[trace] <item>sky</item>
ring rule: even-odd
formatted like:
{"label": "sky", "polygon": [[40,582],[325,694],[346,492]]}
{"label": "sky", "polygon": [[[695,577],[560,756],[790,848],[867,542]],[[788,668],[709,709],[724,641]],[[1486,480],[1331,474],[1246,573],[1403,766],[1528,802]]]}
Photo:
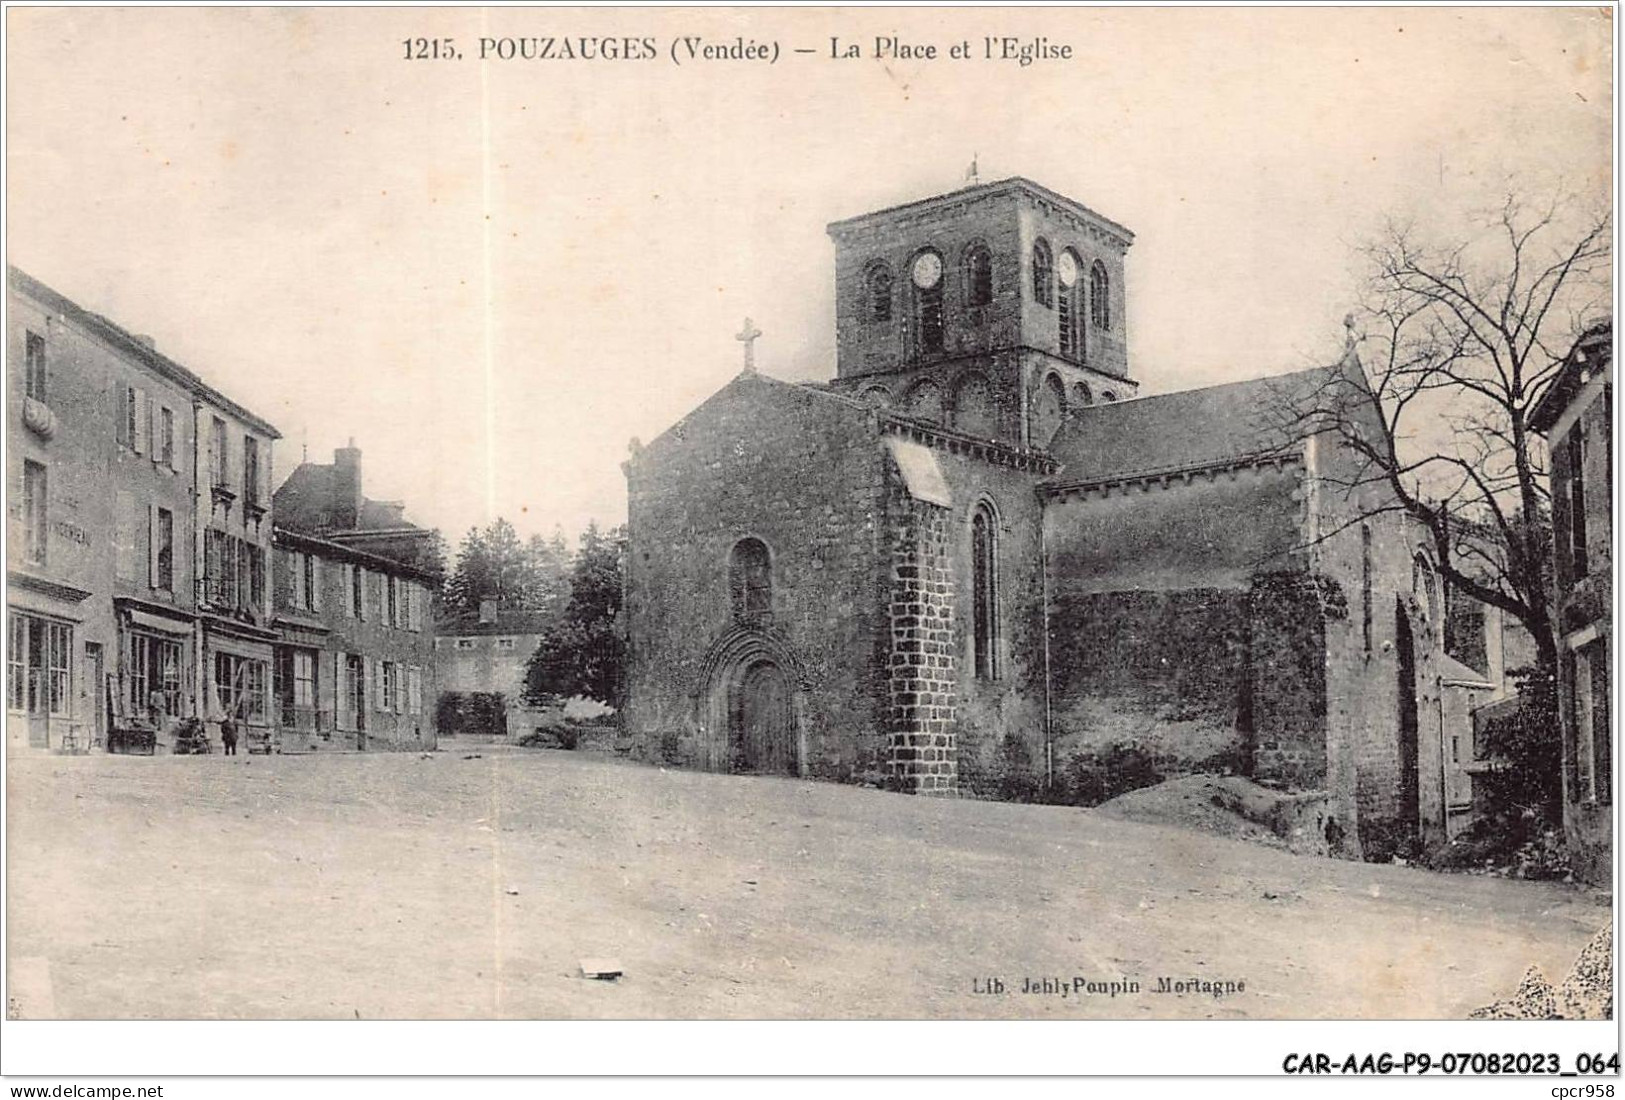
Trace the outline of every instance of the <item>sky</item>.
{"label": "sky", "polygon": [[[12,9],[7,12],[7,261],[137,333],[279,427],[278,481],[306,454],[323,463],[352,437],[363,452],[368,496],[406,502],[408,516],[452,539],[502,514],[527,535],[623,521],[628,440],[652,440],[741,369],[740,321],[755,320],[759,369],[787,380],[820,380],[834,375],[833,220],[961,187],[973,157],[983,180],[1023,174],[1134,230],[1126,275],[1130,369],[1148,394],[1296,369],[1335,356],[1357,287],[1353,248],[1390,214],[1443,220],[1488,202],[1509,181],[1611,197],[1612,25],[1605,9],[371,9]],[[481,40],[607,37],[649,40],[655,59],[479,59]],[[1070,57],[1022,64],[982,57],[986,35],[1069,46]],[[777,62],[690,59],[673,41],[779,45]],[[406,60],[408,38],[450,39],[461,58]],[[934,59],[875,57],[877,36],[938,51]],[[831,58],[831,37],[861,47],[859,59]]]}

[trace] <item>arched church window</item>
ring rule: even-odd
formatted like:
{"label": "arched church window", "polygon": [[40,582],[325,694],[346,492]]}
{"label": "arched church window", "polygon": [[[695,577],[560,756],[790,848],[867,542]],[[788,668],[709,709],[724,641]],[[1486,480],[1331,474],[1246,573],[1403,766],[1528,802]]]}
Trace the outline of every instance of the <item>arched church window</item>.
{"label": "arched church window", "polygon": [[984,502],[977,507],[972,520],[972,630],[973,666],[978,680],[993,680],[997,678],[997,651],[998,637],[997,614],[997,523],[991,508]]}
{"label": "arched church window", "polygon": [[1077,256],[1070,249],[1062,253],[1057,265],[1060,355],[1082,362],[1083,356],[1083,336],[1081,316],[1083,289],[1080,280],[1080,266]]}
{"label": "arched church window", "polygon": [[746,538],[736,543],[730,556],[729,573],[730,596],[733,614],[736,621],[746,622],[764,620],[771,612],[771,563],[768,548],[760,539]]}
{"label": "arched church window", "polygon": [[1092,264],[1090,272],[1090,314],[1092,324],[1096,327],[1107,330],[1111,328],[1109,276],[1103,264],[1097,260]]}
{"label": "arched church window", "polygon": [[1102,400],[1109,403],[1118,401],[1118,397],[1116,393],[1110,390],[1105,390],[1102,394]]}
{"label": "arched church window", "polygon": [[1074,385],[1073,392],[1072,408],[1076,410],[1093,404],[1093,396],[1089,386],[1085,383],[1079,382]]}
{"label": "arched church window", "polygon": [[1047,308],[1053,308],[1053,260],[1049,245],[1042,237],[1034,242],[1032,257],[1032,279],[1033,295],[1036,301]]}
{"label": "arched church window", "polygon": [[932,354],[942,351],[944,344],[943,282],[944,271],[941,256],[934,251],[924,251],[916,257],[910,269],[911,282],[913,286],[915,349],[918,354]]}
{"label": "arched church window", "polygon": [[876,263],[870,267],[867,277],[866,286],[865,306],[868,319],[875,322],[891,321],[892,315],[893,281],[891,270],[883,263]]}
{"label": "arched church window", "polygon": [[985,245],[975,244],[966,251],[964,263],[967,294],[967,304],[971,307],[982,307],[990,304],[993,299],[993,270],[991,253]]}

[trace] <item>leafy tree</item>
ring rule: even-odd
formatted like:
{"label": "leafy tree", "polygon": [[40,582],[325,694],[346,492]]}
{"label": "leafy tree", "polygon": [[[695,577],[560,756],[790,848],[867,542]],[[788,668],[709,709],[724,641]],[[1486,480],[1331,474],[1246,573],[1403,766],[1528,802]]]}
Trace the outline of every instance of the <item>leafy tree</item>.
{"label": "leafy tree", "polygon": [[445,606],[451,614],[471,614],[477,612],[483,599],[497,599],[510,608],[541,612],[558,610],[567,589],[568,562],[562,535],[556,532],[551,541],[535,536],[523,543],[511,523],[500,517],[484,528],[471,528],[461,544],[452,574],[445,584]]}
{"label": "leafy tree", "polygon": [[1518,688],[1519,704],[1506,718],[1485,723],[1483,748],[1494,767],[1475,781],[1485,785],[1486,804],[1495,812],[1520,822],[1561,823],[1562,773],[1555,763],[1561,755],[1557,683],[1550,671],[1538,666],[1507,670]]}
{"label": "leafy tree", "polygon": [[618,708],[624,681],[625,647],[622,618],[621,528],[606,534],[593,523],[583,532],[571,572],[569,599],[560,620],[545,631],[527,667],[526,684],[527,701],[536,706],[560,698],[583,696]]}
{"label": "leafy tree", "polygon": [[560,529],[556,528],[553,535],[545,540],[539,535],[532,535],[525,545],[525,552],[529,565],[524,605],[533,610],[555,612],[563,609],[570,594],[571,557],[568,545]]}

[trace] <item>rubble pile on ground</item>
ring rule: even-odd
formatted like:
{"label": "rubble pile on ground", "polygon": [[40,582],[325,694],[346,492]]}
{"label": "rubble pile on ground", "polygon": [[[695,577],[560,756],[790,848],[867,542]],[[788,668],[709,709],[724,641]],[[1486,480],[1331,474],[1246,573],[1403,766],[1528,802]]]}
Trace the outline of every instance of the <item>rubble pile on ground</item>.
{"label": "rubble pile on ground", "polygon": [[1169,825],[1240,839],[1306,854],[1325,855],[1328,850],[1326,831],[1327,796],[1320,792],[1289,793],[1265,787],[1239,776],[1192,775],[1137,789],[1101,804],[1096,810],[1123,819]]}
{"label": "rubble pile on ground", "polygon": [[1473,1011],[1469,1017],[1475,1019],[1610,1019],[1613,977],[1612,954],[1612,924],[1604,926],[1582,951],[1567,976],[1555,990],[1536,966],[1530,967],[1512,997]]}

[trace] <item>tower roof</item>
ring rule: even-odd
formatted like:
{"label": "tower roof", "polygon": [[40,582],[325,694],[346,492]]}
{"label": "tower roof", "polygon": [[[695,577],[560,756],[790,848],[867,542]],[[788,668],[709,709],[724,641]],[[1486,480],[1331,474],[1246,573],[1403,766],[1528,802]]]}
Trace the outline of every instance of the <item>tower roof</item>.
{"label": "tower roof", "polygon": [[829,223],[826,231],[834,238],[878,221],[889,220],[903,213],[920,214],[962,203],[975,202],[1011,194],[1020,194],[1060,209],[1104,232],[1125,249],[1133,243],[1134,235],[1131,230],[1076,201],[1024,177],[1015,176],[983,184],[976,184],[948,192],[899,204]]}

